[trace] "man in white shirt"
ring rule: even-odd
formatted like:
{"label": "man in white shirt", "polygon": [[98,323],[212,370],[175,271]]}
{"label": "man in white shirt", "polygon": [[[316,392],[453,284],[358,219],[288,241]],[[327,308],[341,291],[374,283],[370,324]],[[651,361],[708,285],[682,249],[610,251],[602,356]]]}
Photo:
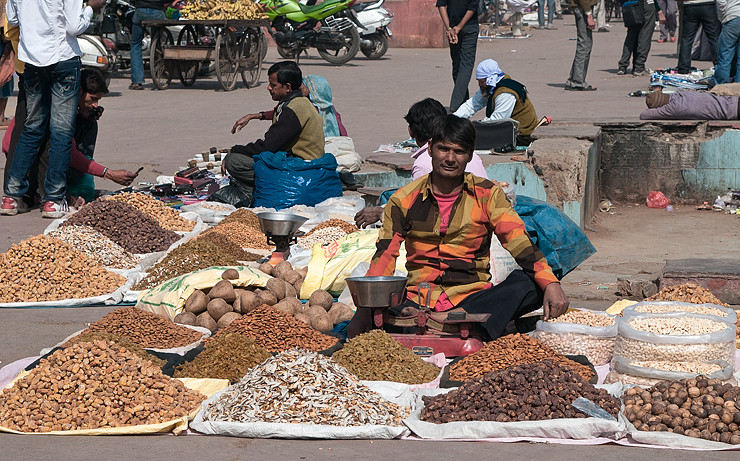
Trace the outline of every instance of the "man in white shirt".
{"label": "man in white shirt", "polygon": [[469,118],[482,109],[486,109],[484,122],[512,118],[519,122],[519,134],[517,138],[517,145],[529,145],[531,141],[531,135],[539,122],[533,105],[529,97],[525,86],[511,78],[501,70],[497,62],[489,58],[481,62],[476,69],[476,77],[480,89],[471,98],[461,105],[454,115],[463,118]]}
{"label": "man in white shirt", "polygon": [[76,37],[86,31],[94,11],[99,11],[106,0],[88,0],[88,6],[83,7],[82,0],[9,0],[6,5],[6,13],[9,24],[20,26],[20,40],[17,58],[26,63],[24,81],[28,113],[24,127],[19,139],[4,191],[5,196],[0,207],[0,214],[12,215],[29,210],[22,198],[28,188],[28,173],[38,152],[45,133],[49,131],[49,165],[45,179],[42,218],[58,218],[71,211],[66,202],[66,178],[72,146],[80,87],[81,53]]}

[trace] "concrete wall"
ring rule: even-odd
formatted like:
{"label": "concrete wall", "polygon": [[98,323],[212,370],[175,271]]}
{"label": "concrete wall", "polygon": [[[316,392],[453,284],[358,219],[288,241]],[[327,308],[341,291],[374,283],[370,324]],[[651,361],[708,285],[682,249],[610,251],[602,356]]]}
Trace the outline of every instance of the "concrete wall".
{"label": "concrete wall", "polygon": [[415,48],[439,48],[447,46],[446,40],[440,16],[436,7],[436,0],[386,0],[384,7],[395,14],[390,26],[393,35],[389,43],[390,47]]}

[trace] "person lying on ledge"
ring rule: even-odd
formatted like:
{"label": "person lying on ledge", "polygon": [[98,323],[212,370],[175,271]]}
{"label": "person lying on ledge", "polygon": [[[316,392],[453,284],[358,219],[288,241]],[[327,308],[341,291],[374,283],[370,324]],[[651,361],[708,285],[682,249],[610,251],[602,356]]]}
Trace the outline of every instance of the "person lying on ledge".
{"label": "person lying on ledge", "polygon": [[[525,225],[513,208],[502,189],[489,180],[464,171],[472,158],[475,142],[475,128],[469,120],[448,114],[433,127],[429,149],[432,160],[432,172],[399,189],[390,199],[384,210],[383,223],[367,276],[392,276],[402,242],[407,251],[406,268],[408,273],[407,300],[391,313],[410,316],[421,305],[429,304],[434,311],[441,312],[460,309],[468,313],[491,313],[489,320],[482,324],[484,340],[496,339],[502,334],[509,322],[543,306],[545,319],[558,317],[568,309],[569,301],[541,251],[533,244],[525,229]],[[489,250],[493,233],[522,269],[512,272],[505,281],[495,286],[491,283]],[[353,337],[370,329],[372,325],[371,309],[358,309],[348,327],[348,336]],[[431,300],[426,299],[428,290],[419,288],[424,281],[431,286]]]}
{"label": "person lying on ledge", "polygon": [[707,92],[699,92],[687,91],[674,93],[669,95],[660,91],[655,91],[646,96],[647,109],[641,112],[640,120],[740,120],[740,111],[739,98],[734,96],[720,96]]}

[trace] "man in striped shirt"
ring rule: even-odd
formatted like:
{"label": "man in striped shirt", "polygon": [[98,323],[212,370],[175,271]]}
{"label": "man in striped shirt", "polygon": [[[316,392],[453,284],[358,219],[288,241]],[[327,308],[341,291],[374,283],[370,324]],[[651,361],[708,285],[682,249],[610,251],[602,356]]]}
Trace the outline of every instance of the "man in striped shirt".
{"label": "man in striped shirt", "polygon": [[[542,306],[546,319],[557,317],[567,310],[569,302],[542,253],[531,241],[521,220],[501,189],[490,181],[465,172],[466,165],[472,158],[475,142],[475,129],[470,121],[448,114],[434,128],[429,150],[432,158],[432,172],[399,189],[390,199],[384,210],[383,224],[376,244],[377,250],[372,260],[367,276],[393,275],[401,244],[405,242],[407,255],[406,268],[408,272],[407,299],[396,311],[403,307],[404,315],[427,303],[436,312],[461,309],[469,313],[492,313],[490,319],[483,324],[483,339],[490,340],[499,337],[509,322]],[[504,282],[493,287],[491,283],[489,253],[493,233],[512,255],[522,269],[513,272]],[[365,331],[372,325],[369,310],[360,308],[348,328],[350,338]],[[428,290],[418,289],[424,281],[431,286],[430,300]]]}

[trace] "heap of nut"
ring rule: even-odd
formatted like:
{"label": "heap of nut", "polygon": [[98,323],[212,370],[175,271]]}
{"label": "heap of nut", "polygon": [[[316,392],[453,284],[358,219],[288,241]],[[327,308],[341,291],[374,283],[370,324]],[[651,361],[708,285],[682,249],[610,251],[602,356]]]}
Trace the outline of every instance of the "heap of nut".
{"label": "heap of nut", "polygon": [[700,304],[708,303],[721,305],[725,307],[729,307],[727,304],[723,303],[709,290],[692,283],[687,283],[663,288],[660,292],[646,299],[648,301],[676,301]]}
{"label": "heap of nut", "polygon": [[129,339],[127,337],[103,331],[94,331],[86,330],[67,341],[62,347],[68,347],[73,344],[83,342],[108,341],[125,348],[129,352],[135,355],[143,360],[148,361],[158,368],[162,368],[167,362],[153,355],[146,352],[140,345],[135,343]]}
{"label": "heap of nut", "polygon": [[204,232],[203,235],[210,233],[218,233],[222,234],[242,248],[258,249],[265,250],[270,250],[275,249],[273,245],[268,244],[265,234],[260,230],[239,222],[224,222],[225,220]]}
{"label": "heap of nut", "polygon": [[142,360],[122,347],[108,341],[79,342],[64,349],[57,350],[47,358],[41,360],[38,366],[0,394],[0,425],[9,429],[22,432],[38,432],[69,431],[162,423],[184,417],[199,407],[205,396],[164,375],[149,362]]}
{"label": "heap of nut", "polygon": [[[604,313],[597,313],[585,310],[572,310],[559,317],[548,320],[546,325],[537,328],[531,335],[558,353],[569,355],[585,355],[591,363],[597,366],[606,364],[611,360],[616,339],[616,329],[615,324],[616,318]],[[568,331],[568,324],[582,325],[594,329],[588,330]],[[557,330],[550,328],[550,324],[561,328]],[[606,331],[610,326],[613,332]]]}
{"label": "heap of nut", "polygon": [[499,422],[520,421],[533,421],[563,418],[584,418],[588,416],[571,405],[579,396],[588,399],[615,417],[619,414],[621,402],[603,389],[596,389],[570,368],[564,367],[549,359],[532,364],[520,365],[506,369],[492,372],[467,382],[459,388],[442,395],[431,397],[427,396],[421,397],[425,404],[419,419],[436,423],[446,423],[456,421],[495,421]]}
{"label": "heap of nut", "polygon": [[199,332],[183,326],[174,324],[168,320],[153,313],[136,308],[119,308],[109,313],[101,319],[91,324],[85,332],[91,332],[102,331],[123,336],[144,348],[157,349],[168,349],[186,346],[201,340],[203,335]]}
{"label": "heap of nut", "polygon": [[330,244],[349,234],[359,230],[356,226],[343,220],[334,218],[317,225],[303,236],[298,239],[298,245],[309,250],[317,243],[323,246]]}
{"label": "heap of nut", "polygon": [[104,197],[102,199],[114,200],[128,204],[133,206],[142,212],[154,218],[161,227],[168,230],[189,232],[193,230],[195,223],[180,216],[178,212],[150,195],[141,193],[123,193]]}
{"label": "heap of nut", "polygon": [[94,264],[117,269],[130,269],[136,267],[139,262],[139,259],[99,232],[87,226],[80,226],[70,225],[49,232],[47,236],[61,241],[70,245],[77,250],[85,254]]}
{"label": "heap of nut", "polygon": [[488,372],[502,370],[513,366],[534,364],[543,360],[549,359],[558,364],[573,370],[587,381],[594,377],[594,373],[589,367],[573,361],[554,351],[537,340],[526,335],[516,334],[501,337],[488,343],[481,349],[450,366],[449,375],[450,379],[458,381],[466,381],[472,378],[483,376]]}
{"label": "heap of nut", "polygon": [[624,415],[640,431],[662,431],[736,445],[740,444],[740,388],[729,384],[723,384],[718,380],[700,376],[694,379],[686,379],[678,381],[662,381],[647,389],[636,387],[628,389],[623,397],[624,405]]}
{"label": "heap of nut", "polygon": [[0,303],[35,302],[88,298],[112,293],[126,283],[126,278],[107,270],[89,260],[86,256],[69,245],[50,237],[38,235],[16,244],[4,253],[0,254]]}
{"label": "heap of nut", "polygon": [[697,314],[710,315],[720,317],[728,317],[728,312],[712,306],[703,304],[669,304],[664,303],[660,304],[641,303],[634,306],[634,312],[647,313],[685,312]]}
{"label": "heap of nut", "polygon": [[254,339],[240,334],[228,333],[217,337],[210,341],[204,351],[200,352],[194,359],[179,366],[175,371],[174,376],[178,378],[204,378],[227,379],[231,382],[235,382],[242,378],[248,370],[272,356],[269,352],[255,343]]}
{"label": "heap of nut", "polygon": [[349,340],[342,349],[332,354],[332,359],[362,380],[376,380],[398,382],[410,384],[419,384],[429,382],[439,375],[440,369],[435,365],[428,363],[393,339],[389,334],[379,329],[374,329]]}
{"label": "heap of nut", "polygon": [[294,423],[317,424],[338,426],[384,425],[400,426],[402,420],[409,414],[409,409],[390,402],[360,383],[356,377],[330,359],[315,353],[294,349],[282,353],[253,368],[237,383],[229,387],[215,401],[208,403],[202,413],[204,421]]}

